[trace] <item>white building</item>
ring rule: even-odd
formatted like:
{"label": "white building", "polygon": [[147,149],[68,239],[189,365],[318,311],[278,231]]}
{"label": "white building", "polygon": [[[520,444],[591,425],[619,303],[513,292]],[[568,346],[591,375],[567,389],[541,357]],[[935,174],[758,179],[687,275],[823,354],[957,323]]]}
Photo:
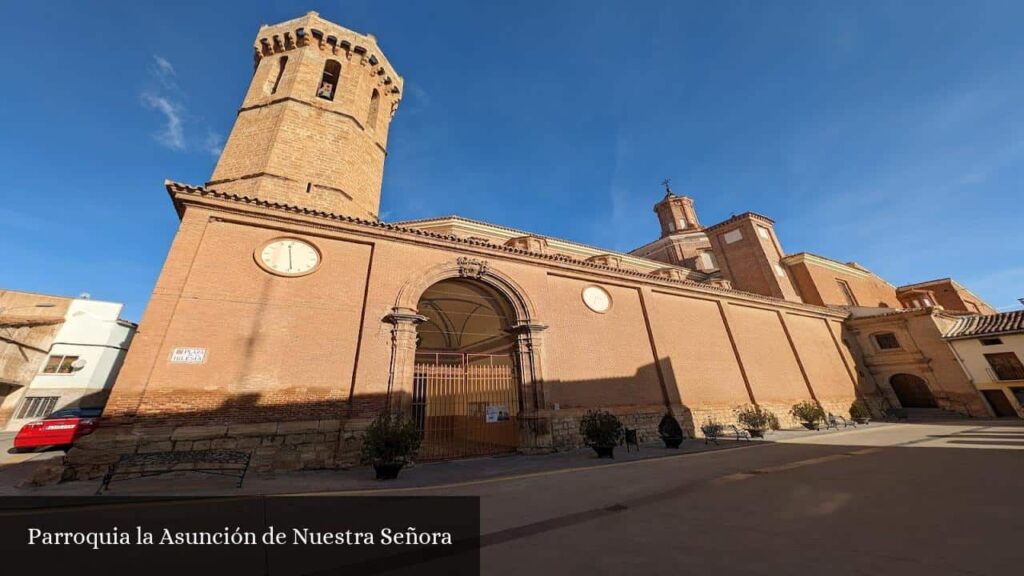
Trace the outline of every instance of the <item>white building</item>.
{"label": "white building", "polygon": [[69,407],[102,407],[116,378],[137,325],[119,319],[123,304],[74,298],[70,303],[63,321],[50,346],[47,357],[23,393],[5,429],[14,432],[27,422],[44,417],[54,411]]}
{"label": "white building", "polygon": [[978,315],[961,318],[947,333],[945,338],[960,360],[969,377],[988,402],[997,417],[1024,417],[1024,325],[1024,310],[990,315]]}

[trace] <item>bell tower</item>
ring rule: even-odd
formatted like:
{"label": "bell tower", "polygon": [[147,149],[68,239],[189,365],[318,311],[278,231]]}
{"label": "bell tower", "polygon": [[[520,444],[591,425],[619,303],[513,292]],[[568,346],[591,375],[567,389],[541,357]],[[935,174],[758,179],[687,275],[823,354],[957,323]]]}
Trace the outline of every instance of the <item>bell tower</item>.
{"label": "bell tower", "polygon": [[697,219],[693,198],[686,196],[680,196],[675,194],[670,187],[670,182],[667,178],[663,182],[666,192],[665,197],[655,205],[654,210],[658,216],[661,227],[661,237],[664,238],[677,233],[700,231],[702,227]]}
{"label": "bell tower", "polygon": [[389,125],[402,96],[403,81],[381,52],[374,36],[360,34],[322,19],[315,11],[302,17],[274,25],[261,27],[254,44],[255,71],[234,125],[207,187],[218,191],[254,197],[258,199],[374,220],[378,219],[381,188]]}

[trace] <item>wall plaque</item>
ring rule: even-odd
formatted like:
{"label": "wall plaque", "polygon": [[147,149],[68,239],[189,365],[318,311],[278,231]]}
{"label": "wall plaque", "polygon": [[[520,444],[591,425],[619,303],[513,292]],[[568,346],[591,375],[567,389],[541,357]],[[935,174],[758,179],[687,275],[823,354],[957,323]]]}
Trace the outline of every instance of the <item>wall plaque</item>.
{"label": "wall plaque", "polygon": [[172,351],[169,362],[173,364],[201,364],[205,362],[207,348],[194,348],[188,347],[186,348],[176,348]]}

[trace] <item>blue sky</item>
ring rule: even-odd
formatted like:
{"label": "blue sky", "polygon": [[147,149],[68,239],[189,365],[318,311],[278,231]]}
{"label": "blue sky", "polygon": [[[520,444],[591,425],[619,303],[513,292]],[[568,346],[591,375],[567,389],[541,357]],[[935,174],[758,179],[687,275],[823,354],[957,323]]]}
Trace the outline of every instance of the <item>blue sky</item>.
{"label": "blue sky", "polygon": [[251,45],[260,24],[290,19],[311,10],[350,29],[372,33],[405,81],[405,97],[392,126],[381,213],[387,221],[453,213],[618,250],[628,250],[655,238],[659,229],[651,207],[661,196],[660,180],[671,176],[674,190],[694,197],[704,225],[750,209],[773,217],[786,252],[809,251],[866,266],[897,285],[952,275],[998,308],[1013,309],[1024,294],[1023,189],[1024,177],[1024,2],[563,2],[559,1],[441,2],[30,2],[8,3],[0,27],[0,68],[4,76],[0,124],[0,235],[5,263],[0,269],[0,287],[125,301],[128,319],[140,318],[178,222],[161,182],[166,178],[200,185],[208,179],[251,76]]}

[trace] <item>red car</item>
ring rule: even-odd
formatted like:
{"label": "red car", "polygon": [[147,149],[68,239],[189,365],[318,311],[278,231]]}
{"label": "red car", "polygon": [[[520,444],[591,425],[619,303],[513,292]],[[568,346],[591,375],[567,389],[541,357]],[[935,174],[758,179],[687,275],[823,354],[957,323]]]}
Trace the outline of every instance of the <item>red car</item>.
{"label": "red car", "polygon": [[43,419],[25,424],[19,431],[14,440],[14,448],[17,450],[48,446],[69,446],[78,438],[94,431],[98,423],[102,408],[67,408],[56,411]]}

